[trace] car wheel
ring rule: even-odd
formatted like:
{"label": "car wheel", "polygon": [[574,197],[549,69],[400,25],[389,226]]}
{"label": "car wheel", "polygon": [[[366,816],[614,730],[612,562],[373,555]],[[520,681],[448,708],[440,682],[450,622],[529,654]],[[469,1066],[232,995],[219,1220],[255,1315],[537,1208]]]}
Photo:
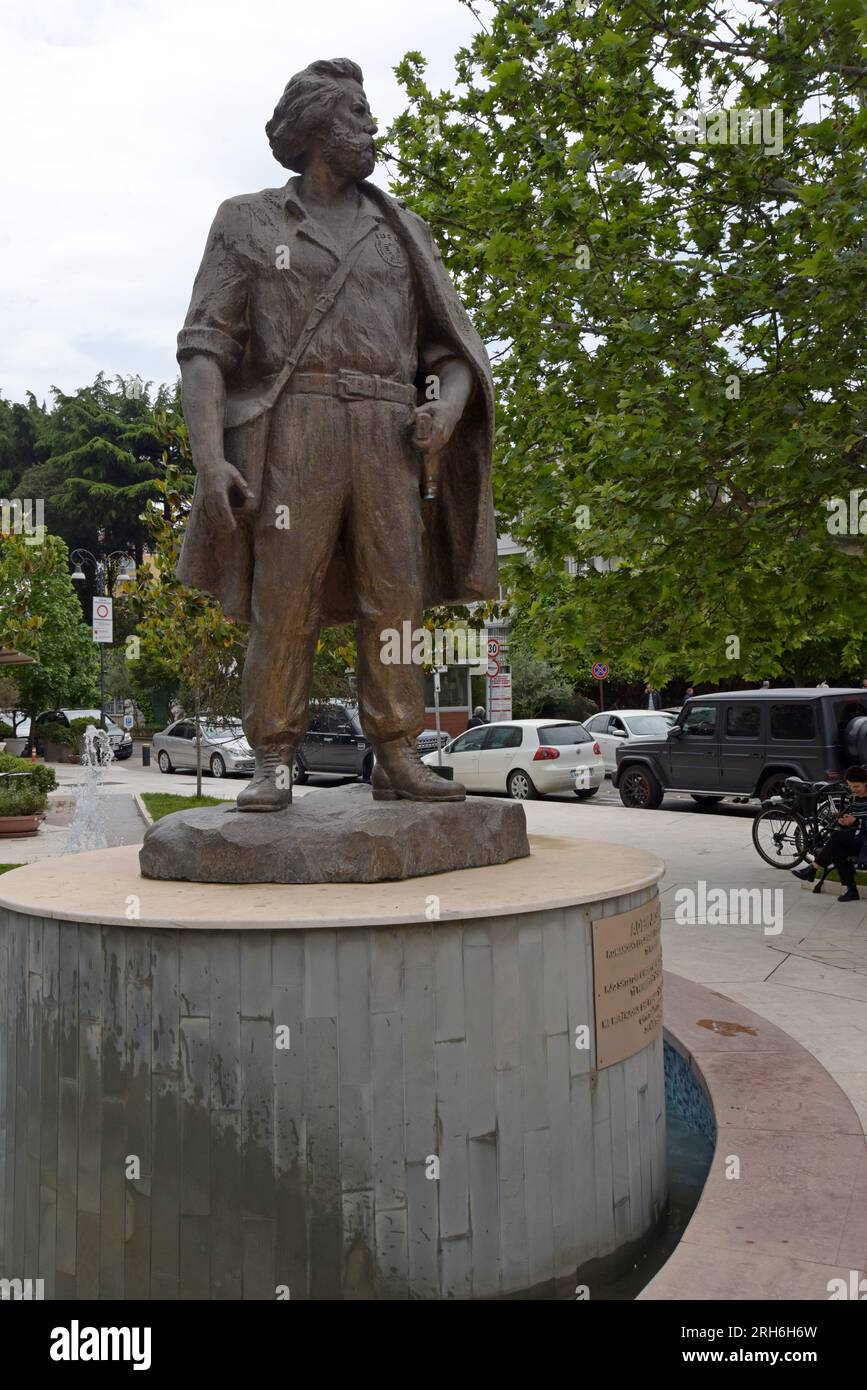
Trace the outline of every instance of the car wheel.
{"label": "car wheel", "polygon": [[720,795],[710,794],[690,794],[692,799],[701,806],[708,805],[716,805],[723,801],[724,797]]}
{"label": "car wheel", "polygon": [[657,809],[663,800],[663,790],[657,778],[645,768],[635,766],[628,769],[621,774],[619,790],[622,803],[629,808],[638,809]]}
{"label": "car wheel", "polygon": [[212,776],[217,777],[224,777],[226,774],[226,767],[224,759],[218,754],[214,754],[210,761],[210,771]]}
{"label": "car wheel", "polygon": [[161,772],[167,774],[174,771],[171,761],[167,752],[163,750],[159,753],[157,761]]}
{"label": "car wheel", "polygon": [[509,776],[507,783],[507,790],[510,797],[517,800],[532,799],[537,799],[539,794],[530,776],[522,770],[515,770]]}
{"label": "car wheel", "polygon": [[580,800],[586,800],[596,795],[600,789],[599,787],[593,787],[595,788],[583,789],[574,788],[574,795]]}
{"label": "car wheel", "polygon": [[308,778],[307,770],[303,766],[297,758],[293,761],[292,772],[292,784],[303,784],[307,782]]}
{"label": "car wheel", "polygon": [[788,777],[793,774],[787,773],[775,773],[768,776],[761,784],[758,794],[758,800],[764,801],[776,796],[781,795],[784,783]]}
{"label": "car wheel", "polygon": [[373,767],[373,755],[368,755],[364,761],[361,772],[361,781],[364,783],[369,783],[371,779]]}

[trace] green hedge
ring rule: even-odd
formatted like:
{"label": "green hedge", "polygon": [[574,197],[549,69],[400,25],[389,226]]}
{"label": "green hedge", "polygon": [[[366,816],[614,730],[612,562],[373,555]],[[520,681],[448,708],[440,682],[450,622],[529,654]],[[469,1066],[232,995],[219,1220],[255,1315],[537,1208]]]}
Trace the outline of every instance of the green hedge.
{"label": "green hedge", "polygon": [[[20,758],[10,754],[2,753],[0,757],[0,772],[30,772],[30,784],[46,794],[56,789],[58,784],[53,768],[44,764],[32,764],[28,759]],[[1,786],[7,779],[0,779]]]}
{"label": "green hedge", "polygon": [[0,817],[33,815],[44,811],[47,804],[47,795],[29,780],[21,779],[0,779]]}

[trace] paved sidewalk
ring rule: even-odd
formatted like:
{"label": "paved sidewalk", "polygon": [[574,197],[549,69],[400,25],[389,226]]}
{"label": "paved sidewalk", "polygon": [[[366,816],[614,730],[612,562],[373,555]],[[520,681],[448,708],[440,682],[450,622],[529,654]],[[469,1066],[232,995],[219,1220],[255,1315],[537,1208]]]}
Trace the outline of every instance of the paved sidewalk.
{"label": "paved sidewalk", "polygon": [[[66,854],[74,809],[74,786],[66,786],[50,795],[47,814],[37,836],[0,837],[0,863],[22,865]],[[105,824],[109,847],[140,843],[146,827],[130,791],[108,790],[106,796]]]}

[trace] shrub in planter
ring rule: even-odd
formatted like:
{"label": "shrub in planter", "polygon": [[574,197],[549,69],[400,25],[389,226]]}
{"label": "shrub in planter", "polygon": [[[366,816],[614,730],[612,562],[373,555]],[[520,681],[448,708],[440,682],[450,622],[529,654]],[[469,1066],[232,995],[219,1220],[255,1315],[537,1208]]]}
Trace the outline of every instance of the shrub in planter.
{"label": "shrub in planter", "polygon": [[39,726],[37,737],[42,747],[46,760],[57,762],[69,761],[72,755],[78,753],[79,738],[69,725],[54,723],[45,723]]}
{"label": "shrub in planter", "polygon": [[30,816],[40,814],[45,811],[47,803],[46,793],[30,783],[27,779],[0,779],[0,818]]}
{"label": "shrub in planter", "polygon": [[15,737],[14,729],[6,721],[0,721],[0,740],[3,740]]}
{"label": "shrub in planter", "polygon": [[[30,760],[14,756],[10,754],[0,754],[0,772],[26,772],[30,774],[29,785],[35,787],[45,794],[56,789],[58,785],[56,775],[53,769],[43,764],[31,764]],[[9,779],[0,778],[0,786],[4,785]],[[24,779],[15,778],[15,784],[23,783]]]}
{"label": "shrub in planter", "polygon": [[38,739],[43,743],[49,743],[62,747],[74,748],[77,744],[77,736],[70,725],[51,722],[38,725]]}

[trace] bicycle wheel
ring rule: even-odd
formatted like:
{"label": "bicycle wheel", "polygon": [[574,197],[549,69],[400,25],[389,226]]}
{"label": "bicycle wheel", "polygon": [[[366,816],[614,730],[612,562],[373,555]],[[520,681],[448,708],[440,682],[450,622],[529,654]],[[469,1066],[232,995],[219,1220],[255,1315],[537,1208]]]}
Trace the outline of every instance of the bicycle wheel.
{"label": "bicycle wheel", "polygon": [[752,835],[754,846],[760,855],[770,866],[781,870],[794,868],[805,858],[808,840],[807,825],[799,814],[785,807],[771,807],[761,812],[753,822]]}

